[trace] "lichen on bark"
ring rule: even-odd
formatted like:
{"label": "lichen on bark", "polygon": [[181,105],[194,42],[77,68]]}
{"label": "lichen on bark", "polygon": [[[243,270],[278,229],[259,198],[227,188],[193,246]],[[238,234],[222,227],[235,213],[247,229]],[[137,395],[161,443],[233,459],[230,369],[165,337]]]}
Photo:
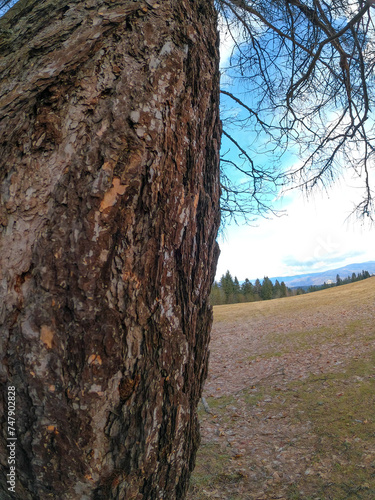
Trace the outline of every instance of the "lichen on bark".
{"label": "lichen on bark", "polygon": [[[212,313],[207,301],[218,254],[215,240],[219,222],[219,155],[220,135],[218,80],[218,47],[214,9],[211,1],[160,2],[113,0],[47,0],[40,2],[22,1],[0,21],[0,28],[11,29],[11,38],[0,43],[0,162],[0,286],[0,383],[17,387],[17,499],[58,498],[169,499],[184,498],[199,439],[196,409],[206,374]],[[0,492],[7,499],[6,464],[1,457]],[[6,433],[3,418],[0,448],[6,451]]]}

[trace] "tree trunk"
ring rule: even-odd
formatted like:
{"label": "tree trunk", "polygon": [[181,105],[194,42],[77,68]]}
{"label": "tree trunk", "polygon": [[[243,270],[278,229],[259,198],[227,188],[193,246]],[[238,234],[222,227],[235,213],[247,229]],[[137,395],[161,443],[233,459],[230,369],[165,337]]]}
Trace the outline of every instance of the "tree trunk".
{"label": "tree trunk", "polygon": [[[0,195],[0,326],[1,330],[0,373],[1,391],[0,499],[184,499],[199,440],[196,409],[207,370],[208,345],[212,314],[208,299],[218,254],[215,240],[219,223],[219,146],[220,141],[217,20],[212,0],[140,0],[22,0],[0,20]],[[16,443],[15,495],[10,489],[10,410],[7,387],[15,387]]]}

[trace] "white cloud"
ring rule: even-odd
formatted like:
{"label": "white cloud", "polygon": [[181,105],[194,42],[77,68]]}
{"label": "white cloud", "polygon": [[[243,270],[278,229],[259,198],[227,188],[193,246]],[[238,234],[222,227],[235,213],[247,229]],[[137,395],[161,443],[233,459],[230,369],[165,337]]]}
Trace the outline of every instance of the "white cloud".
{"label": "white cloud", "polygon": [[358,185],[355,181],[338,183],[330,189],[328,193],[316,193],[314,197],[308,200],[300,194],[295,193],[284,198],[284,207],[289,215],[269,220],[260,220],[258,227],[241,226],[228,228],[226,241],[219,241],[221,252],[217,274],[217,279],[229,269],[233,276],[237,276],[239,280],[261,278],[265,276],[283,276],[300,274],[308,272],[316,272],[356,262],[375,260],[375,229],[366,223],[362,223],[354,217],[348,219],[354,207],[352,199],[356,199]]}
{"label": "white cloud", "polygon": [[229,65],[230,58],[233,52],[234,46],[235,48],[235,43],[231,35],[223,30],[224,31],[220,31],[220,68],[221,70]]}
{"label": "white cloud", "polygon": [[220,39],[220,69],[222,70],[229,66],[230,58],[232,54],[235,47],[234,39],[232,35],[233,35],[239,38],[239,33],[234,32],[234,33],[230,31],[224,18],[220,14],[218,23]]}

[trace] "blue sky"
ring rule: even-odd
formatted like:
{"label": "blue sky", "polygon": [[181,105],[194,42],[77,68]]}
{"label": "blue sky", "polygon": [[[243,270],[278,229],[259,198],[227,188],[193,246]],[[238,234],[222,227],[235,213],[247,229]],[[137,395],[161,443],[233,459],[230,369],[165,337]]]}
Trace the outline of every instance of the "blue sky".
{"label": "blue sky", "polygon": [[[351,215],[356,204],[361,201],[361,181],[345,171],[340,179],[326,191],[316,191],[308,198],[296,189],[274,199],[274,205],[284,211],[284,216],[267,219],[258,219],[253,226],[228,224],[218,240],[221,250],[217,271],[217,279],[228,270],[240,280],[277,276],[284,276],[323,271],[349,264],[375,260],[375,228],[366,221],[362,221]],[[232,41],[221,33],[221,69],[225,68],[228,64],[233,45]],[[228,83],[228,78],[224,75],[221,82]],[[253,139],[249,133],[249,142]],[[232,91],[226,86],[227,91]]]}

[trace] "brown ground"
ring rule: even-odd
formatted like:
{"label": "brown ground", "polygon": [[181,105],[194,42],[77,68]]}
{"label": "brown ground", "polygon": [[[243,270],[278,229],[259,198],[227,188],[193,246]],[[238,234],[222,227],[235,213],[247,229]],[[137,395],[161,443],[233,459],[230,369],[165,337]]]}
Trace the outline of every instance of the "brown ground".
{"label": "brown ground", "polygon": [[256,303],[215,307],[211,347],[210,369],[204,393],[212,414],[200,409],[202,442],[188,500],[201,500],[210,498],[267,500],[276,499],[375,499],[375,400],[374,396],[375,310],[375,277],[365,281],[303,296]]}

